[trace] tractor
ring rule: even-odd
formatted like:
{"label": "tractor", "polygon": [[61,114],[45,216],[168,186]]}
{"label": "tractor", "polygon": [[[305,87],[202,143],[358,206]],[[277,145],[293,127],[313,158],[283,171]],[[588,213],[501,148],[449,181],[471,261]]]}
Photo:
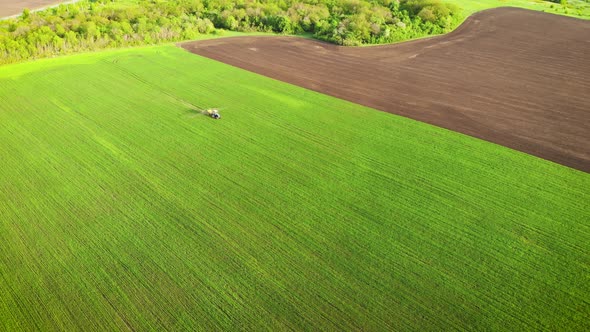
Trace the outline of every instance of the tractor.
{"label": "tractor", "polygon": [[221,116],[218,111],[217,109],[208,109],[206,112],[211,118],[216,119],[216,120],[221,118]]}

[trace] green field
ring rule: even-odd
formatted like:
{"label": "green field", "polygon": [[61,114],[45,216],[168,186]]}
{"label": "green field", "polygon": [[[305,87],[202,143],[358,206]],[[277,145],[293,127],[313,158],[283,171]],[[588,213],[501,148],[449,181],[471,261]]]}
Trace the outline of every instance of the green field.
{"label": "green field", "polygon": [[[590,175],[496,145],[288,85],[197,56],[171,46],[164,46],[51,59],[0,67],[0,330],[210,330],[214,329],[397,330],[558,330],[581,331],[590,329]],[[220,107],[224,119],[216,121],[199,114],[199,108]]]}
{"label": "green field", "polygon": [[443,2],[457,4],[456,5],[463,9],[466,18],[470,15],[478,11],[505,6],[522,8],[575,17],[586,19],[590,19],[590,3],[586,0],[568,0],[568,6],[563,6],[560,4],[545,0],[443,0]]}

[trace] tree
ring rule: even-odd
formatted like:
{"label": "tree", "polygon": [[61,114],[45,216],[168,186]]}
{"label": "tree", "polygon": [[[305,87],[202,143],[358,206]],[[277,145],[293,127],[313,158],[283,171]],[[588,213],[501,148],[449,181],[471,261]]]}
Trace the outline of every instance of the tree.
{"label": "tree", "polygon": [[25,8],[22,13],[22,17],[21,15],[23,21],[28,21],[30,18],[30,10],[27,8]]}

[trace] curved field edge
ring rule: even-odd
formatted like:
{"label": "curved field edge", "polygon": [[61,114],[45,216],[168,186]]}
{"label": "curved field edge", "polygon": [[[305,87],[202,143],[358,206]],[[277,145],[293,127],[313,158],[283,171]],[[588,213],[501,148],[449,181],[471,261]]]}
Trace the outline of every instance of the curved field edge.
{"label": "curved field edge", "polygon": [[[4,43],[0,42],[0,53],[4,53],[0,59],[0,63],[21,63],[31,59],[36,59],[82,53],[90,51],[127,47],[137,47],[137,45],[163,45],[167,43],[218,37],[215,33],[225,31],[221,29],[215,30],[212,22],[206,17],[216,15],[216,11],[204,14],[205,20],[200,18],[194,22],[173,28],[165,23],[151,24],[148,31],[121,35],[121,23],[117,21],[107,23],[113,12],[101,18],[92,15],[92,10],[84,9],[85,17],[79,16],[61,21],[60,15],[34,19],[35,24],[13,21],[0,22],[8,34],[15,33],[4,37]],[[359,44],[367,46],[390,44],[391,40],[399,40],[391,43],[398,43],[437,36],[442,32],[455,30],[462,16],[464,21],[469,15],[457,15],[449,15],[444,21],[425,23],[410,29],[412,20],[404,20],[405,24],[410,24],[407,29],[402,29],[390,35],[390,28],[394,28],[392,24],[379,27],[387,34],[367,35],[368,21],[366,21],[365,28],[347,32],[339,37],[330,33],[331,29],[314,32],[317,39],[346,45]],[[501,0],[489,0],[477,3],[460,0],[449,0],[448,3],[462,5],[468,14],[485,9],[509,6],[524,8],[590,19],[590,4],[579,0],[572,0],[576,15],[565,11],[564,6],[545,1]],[[432,2],[426,1],[424,9],[428,12],[438,12],[437,1]],[[300,26],[299,29],[291,28],[284,30],[278,26],[271,29],[289,35],[300,29],[306,30]],[[117,2],[114,8],[125,7],[137,2],[125,0]],[[168,18],[156,16],[147,19],[148,21],[169,22]],[[271,26],[251,28],[233,28],[238,30],[242,29],[269,30]],[[393,14],[404,18],[408,11],[414,11],[409,9]],[[313,33],[295,34],[309,39]],[[161,30],[175,32],[164,37]],[[130,21],[146,19],[144,17],[133,17]],[[79,20],[88,21],[78,28]],[[216,27],[229,27],[217,22]],[[129,29],[133,29],[127,21],[123,21]],[[348,26],[348,18],[341,22]],[[99,9],[98,15],[103,14]],[[177,17],[172,21],[177,21]]]}
{"label": "curved field edge", "polygon": [[[166,46],[83,55],[4,67],[0,79],[0,282],[0,325],[3,330],[50,329],[310,329],[399,329],[588,330],[590,214],[590,175],[525,154],[442,129],[367,108],[276,81]],[[199,114],[199,108],[220,107],[224,119],[215,121]]]}
{"label": "curved field edge", "polygon": [[[546,0],[487,0],[477,1],[455,0],[443,0],[447,3],[456,5],[464,11],[462,21],[453,30],[443,34],[434,35],[411,39],[390,44],[402,43],[411,41],[447,35],[452,33],[459,29],[472,16],[480,12],[506,7],[507,8],[519,8],[534,11],[538,11],[551,14],[586,20],[590,20],[590,2],[580,5],[579,9],[569,10],[562,5]],[[581,4],[583,1],[573,1]],[[368,47],[377,45],[362,45]]]}
{"label": "curved field edge", "polygon": [[[452,0],[444,0],[443,2],[457,5],[464,11],[461,22],[454,28],[450,31],[442,34],[427,35],[419,37],[389,43],[373,44],[364,44],[357,47],[372,47],[407,43],[427,39],[436,38],[455,33],[458,29],[462,28],[469,19],[474,15],[478,13],[503,8],[517,8],[540,12],[584,20],[590,20],[590,3],[586,4],[583,8],[580,15],[563,12],[563,7],[559,4],[548,1],[540,0],[492,0],[478,1]],[[304,37],[309,38],[309,36],[290,35],[296,37]],[[319,39],[311,38],[315,40]]]}

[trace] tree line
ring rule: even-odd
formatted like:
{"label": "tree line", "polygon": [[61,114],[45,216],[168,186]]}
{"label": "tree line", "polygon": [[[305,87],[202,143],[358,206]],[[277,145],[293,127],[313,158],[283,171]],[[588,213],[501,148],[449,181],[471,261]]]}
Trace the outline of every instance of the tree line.
{"label": "tree line", "polygon": [[214,34],[224,30],[247,32],[270,32],[286,34],[310,34],[319,39],[347,46],[395,42],[423,36],[448,32],[458,25],[462,18],[458,7],[435,0],[227,0],[183,0],[175,1],[153,0],[85,0],[73,4],[63,5],[34,13],[26,10],[17,18],[0,21],[0,63],[11,63],[25,60],[99,49],[143,45],[194,39],[203,34]]}

